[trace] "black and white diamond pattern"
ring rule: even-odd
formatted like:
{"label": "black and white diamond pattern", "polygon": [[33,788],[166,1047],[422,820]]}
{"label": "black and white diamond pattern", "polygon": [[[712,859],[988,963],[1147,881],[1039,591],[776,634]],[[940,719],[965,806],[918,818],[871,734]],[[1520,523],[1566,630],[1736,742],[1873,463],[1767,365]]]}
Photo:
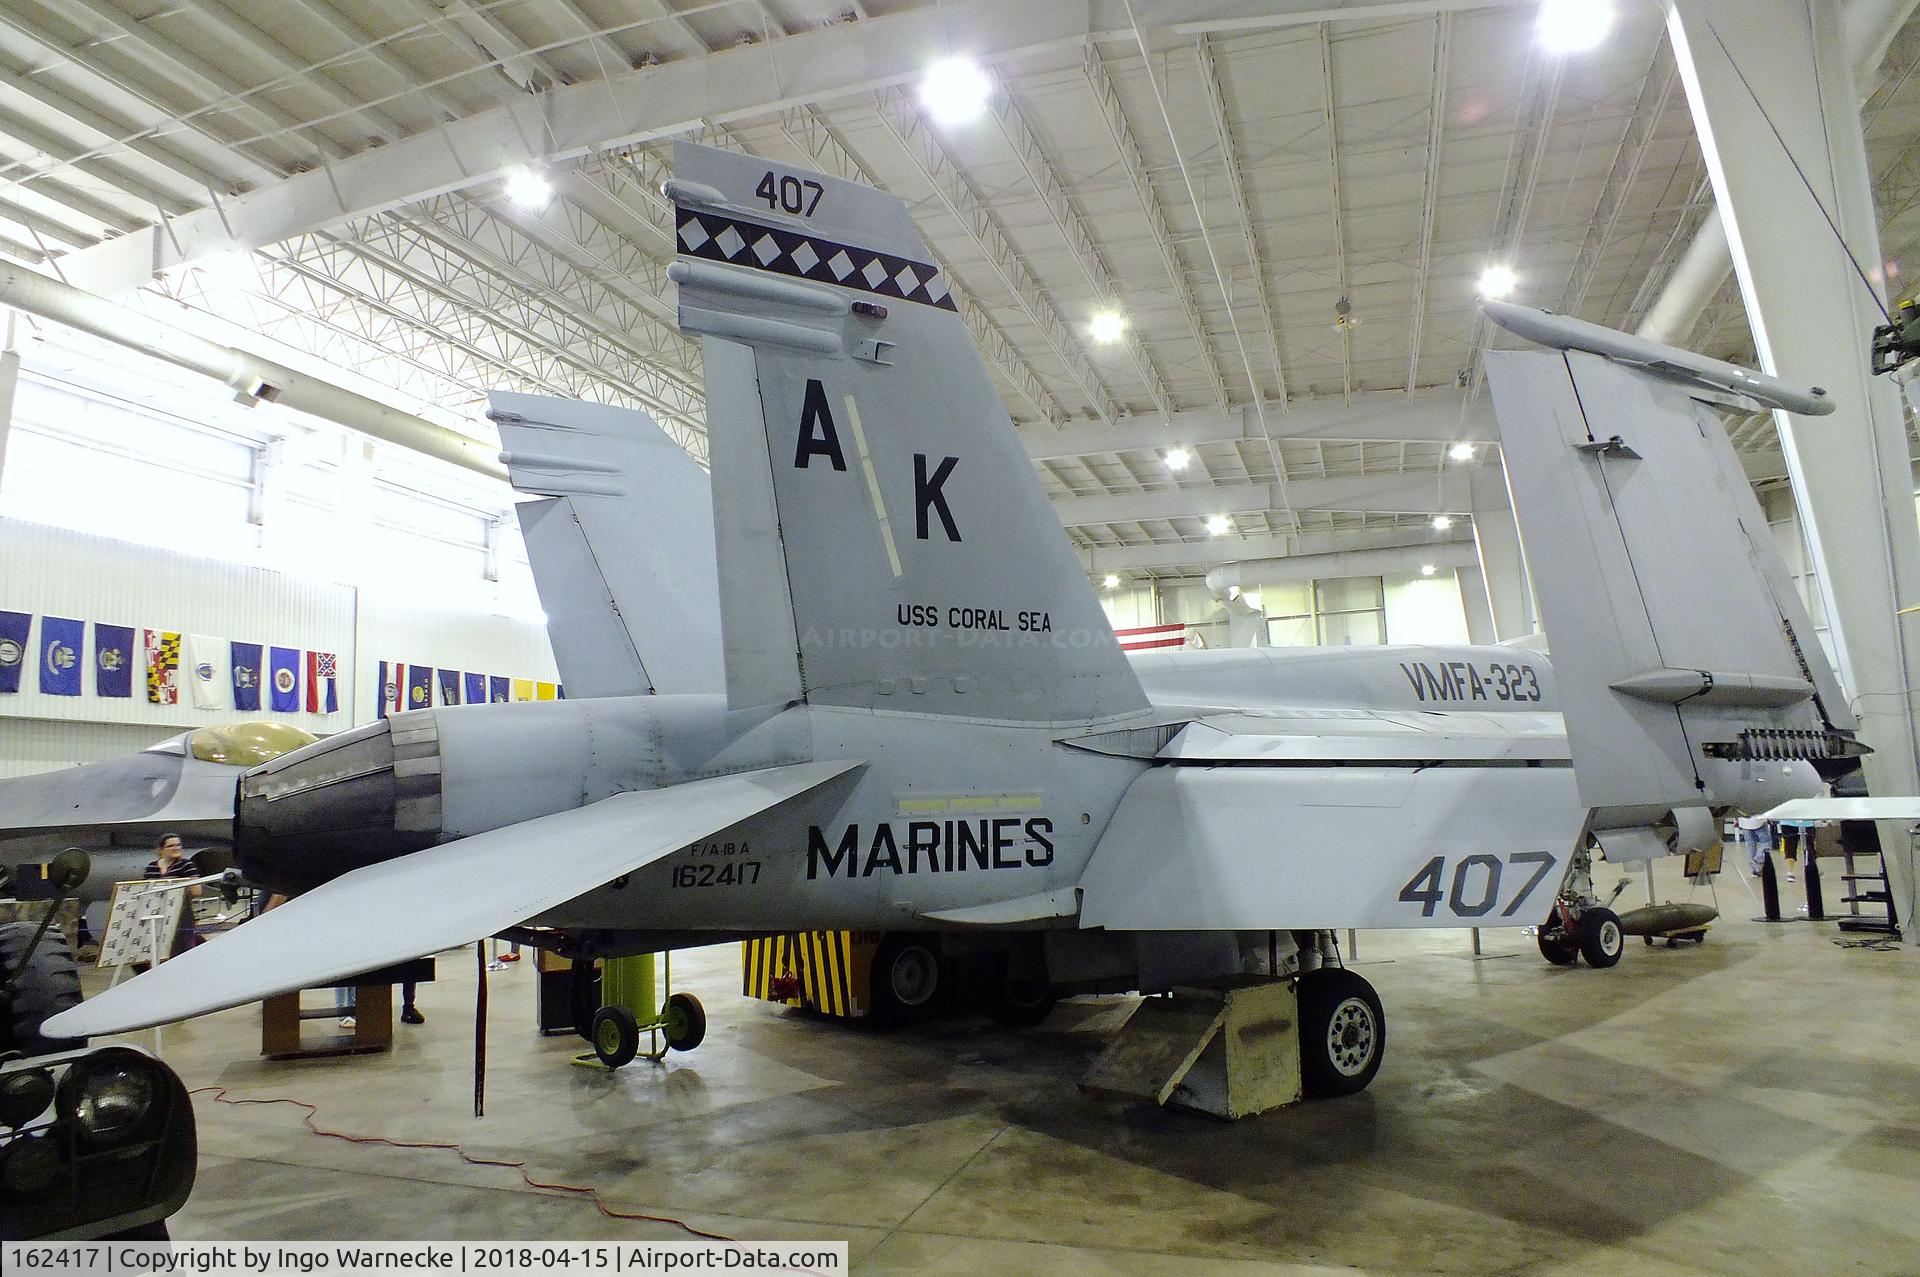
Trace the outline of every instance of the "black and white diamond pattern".
{"label": "black and white diamond pattern", "polygon": [[860,290],[953,311],[957,308],[938,269],[930,265],[856,246],[839,244],[820,237],[762,225],[716,213],[682,207],[677,209],[677,234],[680,248],[689,255]]}

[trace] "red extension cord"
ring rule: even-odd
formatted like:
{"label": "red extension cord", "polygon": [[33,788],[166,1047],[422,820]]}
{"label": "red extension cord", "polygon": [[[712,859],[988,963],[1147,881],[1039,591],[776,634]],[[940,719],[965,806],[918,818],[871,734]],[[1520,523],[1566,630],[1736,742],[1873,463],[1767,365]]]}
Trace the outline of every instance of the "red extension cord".
{"label": "red extension cord", "polygon": [[659,1223],[679,1228],[696,1237],[724,1241],[739,1240],[727,1235],[703,1230],[675,1217],[621,1211],[608,1207],[597,1188],[539,1181],[529,1175],[524,1162],[471,1156],[459,1143],[406,1141],[377,1136],[360,1136],[320,1128],[314,1121],[318,1106],[293,1098],[229,1098],[225,1087],[205,1086],[189,1091],[191,1095],[207,1094],[220,1103],[236,1106],[291,1104],[304,1110],[303,1123],[312,1134],[359,1145],[372,1145],[403,1149],[451,1151],[468,1165],[515,1169],[527,1186],[536,1189],[588,1197],[602,1216],[618,1220]]}

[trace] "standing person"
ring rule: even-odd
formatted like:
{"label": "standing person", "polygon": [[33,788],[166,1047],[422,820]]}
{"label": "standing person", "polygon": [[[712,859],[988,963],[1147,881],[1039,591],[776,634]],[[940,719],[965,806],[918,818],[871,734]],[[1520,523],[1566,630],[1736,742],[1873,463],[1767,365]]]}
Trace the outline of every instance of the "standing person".
{"label": "standing person", "polygon": [[[182,840],[176,833],[162,834],[156,849],[156,858],[146,866],[143,875],[148,880],[190,879],[199,876],[198,867],[192,858],[184,855]],[[178,956],[191,946],[193,934],[192,901],[202,893],[198,884],[184,888],[185,895],[168,957]]]}
{"label": "standing person", "polygon": [[1750,868],[1754,875],[1759,876],[1764,872],[1773,844],[1772,824],[1765,819],[1757,816],[1740,816],[1736,823],[1748,852]]}
{"label": "standing person", "polygon": [[1779,825],[1782,850],[1787,864],[1787,882],[1794,882],[1800,851],[1804,841],[1807,860],[1811,860],[1814,854],[1814,827],[1811,822],[1799,821],[1781,821]]}

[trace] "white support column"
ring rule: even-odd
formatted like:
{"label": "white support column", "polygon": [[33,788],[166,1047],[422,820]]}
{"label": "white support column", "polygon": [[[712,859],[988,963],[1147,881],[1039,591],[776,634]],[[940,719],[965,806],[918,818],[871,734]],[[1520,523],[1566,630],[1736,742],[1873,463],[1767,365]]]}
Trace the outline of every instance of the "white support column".
{"label": "white support column", "polygon": [[[1536,632],[1539,627],[1517,526],[1512,509],[1503,465],[1486,464],[1472,466],[1469,476],[1469,498],[1484,594],[1489,604],[1494,634],[1501,642]],[[1474,615],[1470,602],[1468,616]],[[1463,582],[1463,600],[1467,593]]]}
{"label": "white support column", "polygon": [[1495,628],[1484,576],[1479,566],[1468,566],[1455,569],[1456,582],[1461,600],[1470,642],[1477,645],[1486,645],[1496,642],[1498,636]]}
{"label": "white support column", "polygon": [[5,311],[4,344],[0,344],[0,482],[4,481],[5,460],[8,440],[12,424],[13,409],[20,369],[20,356],[16,346],[16,315],[10,308]]}
{"label": "white support column", "polygon": [[[1789,476],[1830,619],[1841,681],[1853,699],[1862,738],[1877,751],[1865,761],[1869,789],[1884,796],[1920,793],[1920,772],[1911,696],[1920,679],[1920,616],[1897,617],[1896,609],[1920,604],[1920,532],[1916,528],[1910,460],[1896,387],[1868,373],[1869,332],[1880,319],[1877,279],[1881,256],[1855,87],[1838,0],[1670,0],[1669,32],[1725,226],[1763,369],[1782,378],[1826,386],[1837,410],[1827,418],[1776,416]],[[1897,828],[1881,828],[1893,893],[1910,943],[1920,943],[1920,927],[1914,926],[1915,862],[1909,840]]]}

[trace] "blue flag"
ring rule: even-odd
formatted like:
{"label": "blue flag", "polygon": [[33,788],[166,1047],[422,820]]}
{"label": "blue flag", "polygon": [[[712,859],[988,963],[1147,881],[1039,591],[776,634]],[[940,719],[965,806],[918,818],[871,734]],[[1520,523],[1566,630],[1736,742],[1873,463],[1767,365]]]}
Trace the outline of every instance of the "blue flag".
{"label": "blue flag", "polygon": [[100,697],[131,698],[132,689],[134,629],[95,623],[94,628],[93,662],[95,669],[96,691]]}
{"label": "blue flag", "polygon": [[84,649],[85,621],[47,616],[42,618],[40,648],[40,689],[42,693],[63,696],[80,696],[82,691],[83,664],[81,656]]}
{"label": "blue flag", "polygon": [[459,670],[440,669],[438,673],[441,705],[454,706],[462,703],[462,676]]}
{"label": "blue flag", "polygon": [[407,667],[407,690],[406,709],[413,710],[428,708],[432,702],[432,689],[433,667],[425,664],[412,664]]}
{"label": "blue flag", "polygon": [[238,710],[258,712],[261,707],[261,687],[263,680],[262,645],[257,643],[231,642],[230,647],[230,660],[234,708]]}
{"label": "blue flag", "polygon": [[300,650],[275,646],[270,649],[271,709],[275,712],[296,712],[300,709],[299,694],[299,676]]}
{"label": "blue flag", "polygon": [[21,673],[25,662],[32,618],[30,614],[6,611],[0,613],[0,693],[18,693]]}
{"label": "blue flag", "polygon": [[487,678],[484,674],[466,673],[464,677],[464,704],[483,704],[488,702]]}
{"label": "blue flag", "polygon": [[488,698],[491,703],[504,703],[510,700],[511,686],[511,681],[509,677],[489,676],[489,694]]}

